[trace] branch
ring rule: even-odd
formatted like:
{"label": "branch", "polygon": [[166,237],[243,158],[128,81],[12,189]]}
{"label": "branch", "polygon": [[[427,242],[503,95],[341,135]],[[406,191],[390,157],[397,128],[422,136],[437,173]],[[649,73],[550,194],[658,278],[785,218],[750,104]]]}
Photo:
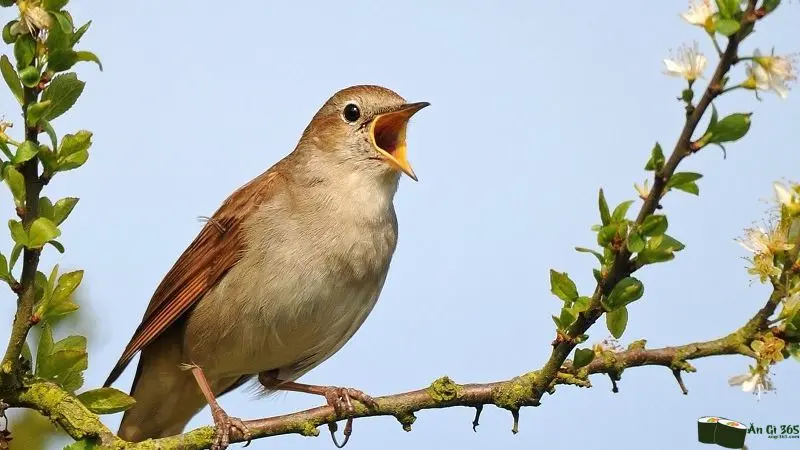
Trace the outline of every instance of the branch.
{"label": "branch", "polygon": [[[23,252],[23,263],[21,279],[18,288],[18,297],[17,310],[13,322],[8,346],[0,368],[0,382],[5,383],[19,384],[17,377],[19,357],[30,329],[34,324],[32,318],[35,301],[35,281],[41,250],[25,248]],[[25,205],[22,217],[23,225],[27,231],[32,222],[38,217],[39,197],[42,187],[38,173],[39,158],[35,157],[23,163],[21,172],[24,178],[26,192]],[[25,139],[38,145],[38,137],[39,131],[37,125],[28,125],[27,110],[29,106],[37,102],[40,91],[38,87],[30,88],[25,87],[24,92],[23,117],[26,125],[25,130]]]}
{"label": "branch", "polygon": [[[485,405],[494,405],[517,414],[521,406],[539,406],[540,393],[536,389],[545,379],[541,371],[532,371],[508,380],[481,384],[457,384],[446,376],[438,379],[426,388],[393,395],[375,398],[376,406],[371,409],[354,401],[355,412],[350,416],[336,413],[332,407],[324,406],[280,416],[243,422],[251,431],[253,439],[289,434],[316,436],[320,433],[317,427],[354,417],[394,416],[406,431],[410,431],[417,411],[461,406],[481,409]],[[748,345],[761,334],[769,329],[767,318],[773,314],[782,297],[781,290],[776,287],[765,305],[742,327],[729,335],[714,340],[646,350],[643,341],[634,342],[624,351],[597,350],[594,359],[586,367],[576,368],[570,362],[560,368],[547,385],[546,391],[553,393],[556,385],[573,385],[581,387],[592,387],[588,379],[590,375],[607,375],[617,382],[625,369],[646,366],[661,366],[679,373],[696,371],[687,361],[713,356],[732,355],[754,356]],[[95,438],[108,448],[139,450],[156,448],[189,450],[209,448],[214,440],[213,427],[205,426],[180,435],[137,443],[131,443],[121,440],[78,400],[52,382],[30,379],[17,394],[0,392],[12,407],[26,407],[36,409],[53,420],[75,439]],[[243,437],[235,431],[231,437],[231,443],[243,441]]]}
{"label": "branch", "polygon": [[[660,200],[666,192],[666,185],[682,160],[696,151],[691,147],[691,139],[701,119],[712,102],[721,92],[723,79],[732,66],[738,62],[738,46],[745,36],[744,30],[757,19],[755,13],[756,0],[749,0],[743,17],[741,30],[729,38],[727,46],[705,91],[703,96],[696,106],[687,105],[687,112],[684,126],[669,158],[663,168],[656,173],[652,189],[643,204],[634,223],[641,225],[647,217],[653,214],[659,205]],[[577,344],[577,337],[584,334],[604,313],[601,301],[619,281],[633,273],[638,268],[630,262],[631,254],[623,245],[617,252],[615,259],[607,274],[599,281],[592,296],[589,309],[579,315],[566,337],[560,336],[554,343],[554,348],[549,359],[541,370],[541,376],[535,386],[539,399],[556,376],[560,368]]]}

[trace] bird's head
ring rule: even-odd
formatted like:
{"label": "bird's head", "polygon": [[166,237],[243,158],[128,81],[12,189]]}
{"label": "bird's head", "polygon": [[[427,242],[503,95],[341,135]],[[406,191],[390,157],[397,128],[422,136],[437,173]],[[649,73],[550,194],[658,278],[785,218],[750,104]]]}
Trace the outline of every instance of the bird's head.
{"label": "bird's head", "polygon": [[409,119],[421,109],[430,104],[426,102],[408,103],[394,91],[378,86],[363,85],[346,88],[336,93],[321,107],[306,129],[299,145],[313,148],[315,152],[322,152],[327,159],[343,165],[351,165],[357,170],[366,170],[377,174],[404,173],[416,181],[416,176],[407,158],[406,132]]}

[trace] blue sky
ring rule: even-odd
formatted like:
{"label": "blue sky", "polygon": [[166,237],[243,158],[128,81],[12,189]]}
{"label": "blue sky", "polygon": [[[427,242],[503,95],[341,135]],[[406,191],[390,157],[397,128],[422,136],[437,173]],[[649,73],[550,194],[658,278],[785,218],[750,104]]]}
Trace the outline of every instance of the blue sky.
{"label": "blue sky", "polygon": [[[78,74],[89,83],[75,109],[54,123],[59,135],[85,127],[96,133],[89,161],[81,171],[59,175],[47,189],[49,197],[80,196],[82,201],[63,228],[64,257],[48,252],[42,264],[85,269],[82,310],[90,320],[90,361],[86,387],[99,387],[134,330],[154,288],[201,227],[196,216],[210,215],[227,195],[291,151],[311,116],[332,93],[346,86],[365,83],[388,86],[410,101],[429,101],[433,105],[415,116],[409,129],[409,156],[420,181],[403,180],[396,199],[400,228],[399,245],[381,299],[364,326],[340,352],[301,380],[310,383],[354,386],[376,396],[419,388],[446,374],[458,382],[496,381],[538,368],[548,358],[558,300],[549,293],[548,268],[568,271],[583,293],[591,292],[593,257],[573,252],[574,245],[592,245],[598,187],[615,203],[636,197],[632,185],[647,176],[642,168],[656,139],[670,150],[682,125],[681,81],[662,75],[661,59],[684,42],[697,39],[708,56],[714,52],[701,30],[681,22],[685,0],[653,2],[425,2],[158,2],[72,2],[76,21],[94,20],[82,45],[102,57],[105,72],[84,64]],[[670,220],[670,233],[688,245],[675,261],[642,270],[646,296],[632,307],[623,344],[644,337],[653,347],[715,338],[738,327],[763,304],[767,290],[747,279],[743,249],[733,242],[742,229],[763,218],[774,179],[797,178],[799,91],[784,102],[769,94],[759,103],[748,93],[733,93],[718,101],[720,112],[755,111],[752,130],[744,140],[729,146],[727,160],[712,147],[685,161],[682,169],[701,172],[700,197],[674,192],[663,203]],[[800,424],[795,402],[800,394],[798,363],[782,363],[773,374],[778,391],[759,400],[727,385],[727,378],[747,370],[747,358],[729,357],[697,361],[698,373],[684,376],[691,394],[683,397],[668,370],[648,367],[625,372],[617,395],[603,377],[592,378],[594,389],[561,388],[538,408],[523,409],[519,434],[513,437],[509,412],[487,407],[477,434],[471,430],[472,408],[420,412],[410,434],[391,417],[357,421],[349,449],[458,447],[462,449],[703,448],[696,440],[695,420],[702,415],[719,415],[754,424]],[[242,390],[220,400],[231,415],[252,419],[317,406],[318,397],[291,393],[260,401]],[[789,4],[761,25],[742,52],[775,47],[780,53],[800,51],[797,4]],[[250,448],[332,448],[325,428],[319,439],[290,436],[254,442]],[[749,437],[750,448],[792,448],[793,442]],[[16,121],[16,104],[10,94],[0,95],[0,111]],[[0,290],[0,317],[9,322],[14,297]],[[601,323],[590,331],[592,343],[609,335]],[[212,421],[207,409],[189,423],[192,428]],[[115,386],[126,390],[135,371],[131,367]],[[12,212],[7,194],[1,201],[3,215]],[[115,429],[121,414],[104,419]],[[0,342],[7,340],[7,327],[0,327]]]}

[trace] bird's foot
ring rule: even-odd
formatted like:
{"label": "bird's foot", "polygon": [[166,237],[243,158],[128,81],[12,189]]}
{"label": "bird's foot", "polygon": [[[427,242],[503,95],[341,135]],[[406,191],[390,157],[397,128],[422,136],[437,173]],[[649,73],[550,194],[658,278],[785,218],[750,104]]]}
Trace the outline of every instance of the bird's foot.
{"label": "bird's foot", "polygon": [[214,442],[211,448],[213,450],[225,450],[228,446],[230,442],[230,436],[231,430],[238,430],[247,442],[245,446],[250,445],[251,434],[248,428],[241,419],[235,417],[231,417],[221,408],[217,407],[212,409],[212,415],[215,426],[215,433]]}
{"label": "bird's foot", "polygon": [[351,399],[357,400],[368,407],[374,407],[376,404],[372,397],[357,389],[331,386],[326,387],[322,387],[321,392],[324,396],[329,406],[332,406],[338,414],[351,414],[356,412]]}
{"label": "bird's foot", "polygon": [[348,415],[346,423],[343,431],[344,439],[340,445],[335,434],[338,428],[336,422],[329,424],[329,429],[334,445],[338,448],[342,448],[347,444],[352,433],[353,421],[353,417],[350,415],[356,412],[351,399],[357,400],[370,408],[376,406],[376,404],[373,398],[361,391],[353,388],[347,388],[330,386],[322,388],[322,392],[329,406],[333,407],[338,415]]}

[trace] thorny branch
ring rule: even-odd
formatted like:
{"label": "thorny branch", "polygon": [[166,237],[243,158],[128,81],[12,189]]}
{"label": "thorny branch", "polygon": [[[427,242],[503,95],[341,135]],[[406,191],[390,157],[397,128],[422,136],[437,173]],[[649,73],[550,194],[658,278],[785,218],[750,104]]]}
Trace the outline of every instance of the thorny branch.
{"label": "thorny branch", "polygon": [[[625,351],[597,350],[594,360],[585,367],[575,369],[569,360],[548,383],[546,391],[552,393],[557,385],[591,386],[590,375],[610,375],[618,381],[626,369],[644,366],[661,366],[674,371],[691,372],[695,370],[687,361],[713,356],[728,355],[754,356],[748,344],[770,328],[764,318],[772,315],[780,301],[781,296],[777,288],[764,307],[740,329],[722,338],[678,346],[646,349],[644,341],[633,342]],[[353,417],[394,416],[408,432],[412,427],[415,411],[463,406],[478,409],[472,427],[477,427],[479,415],[484,405],[493,405],[512,411],[516,429],[519,407],[524,406],[537,406],[539,397],[535,387],[543,381],[542,371],[534,371],[503,381],[481,384],[457,384],[448,377],[442,377],[426,388],[398,394],[375,398],[376,406],[371,409],[355,401]],[[77,400],[52,383],[38,380],[30,380],[20,392],[7,400],[10,405],[35,408],[56,422],[75,439],[94,437],[109,448],[140,450],[156,448],[191,450],[208,448],[213,443],[213,427],[203,427],[181,435],[137,443],[127,443],[117,437]],[[290,414],[263,419],[244,421],[254,439],[286,434],[319,435],[319,426],[347,419],[347,414],[337,414],[332,407],[323,406]],[[244,442],[240,434],[232,433],[231,442]]]}

